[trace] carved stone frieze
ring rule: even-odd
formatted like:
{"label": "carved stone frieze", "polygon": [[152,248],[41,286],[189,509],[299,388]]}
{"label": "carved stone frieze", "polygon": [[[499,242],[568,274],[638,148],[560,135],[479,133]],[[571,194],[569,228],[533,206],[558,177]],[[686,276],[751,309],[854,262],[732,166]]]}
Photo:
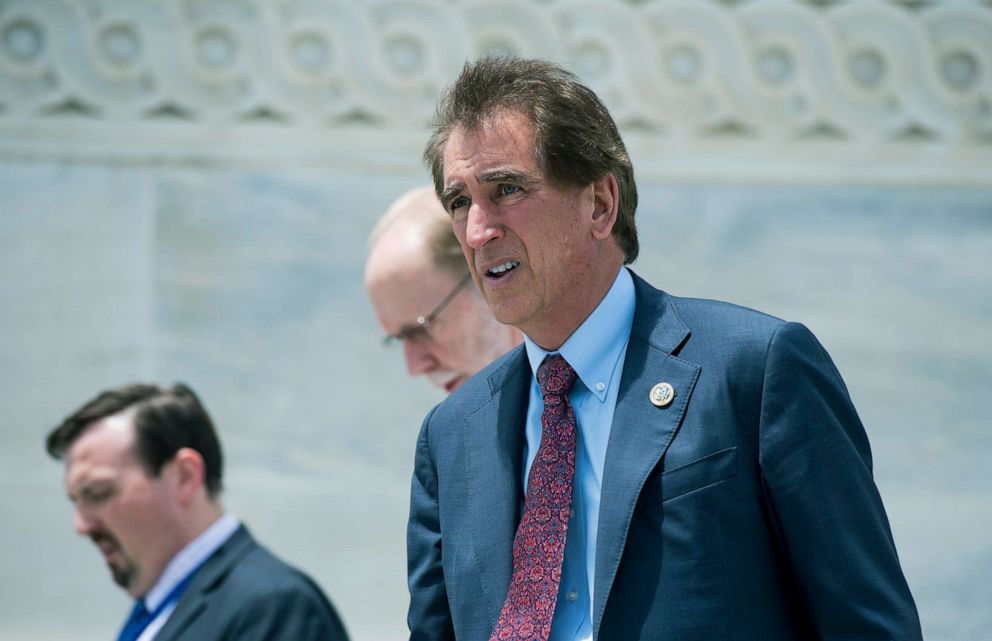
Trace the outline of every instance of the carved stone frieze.
{"label": "carved stone frieze", "polygon": [[[53,140],[68,125],[91,144],[108,125],[150,141],[157,127],[182,125],[182,132],[252,128],[332,141],[341,130],[373,130],[423,140],[438,91],[455,77],[464,61],[488,51],[505,50],[557,60],[574,70],[602,96],[629,138],[681,145],[719,143],[803,146],[828,141],[834,149],[894,144],[959,149],[978,149],[978,158],[987,158],[992,142],[992,6],[986,2],[886,2],[659,0],[446,1],[442,0],[142,0],[0,0],[0,152],[25,151],[33,138]],[[131,135],[101,139],[104,151],[135,143]]]}

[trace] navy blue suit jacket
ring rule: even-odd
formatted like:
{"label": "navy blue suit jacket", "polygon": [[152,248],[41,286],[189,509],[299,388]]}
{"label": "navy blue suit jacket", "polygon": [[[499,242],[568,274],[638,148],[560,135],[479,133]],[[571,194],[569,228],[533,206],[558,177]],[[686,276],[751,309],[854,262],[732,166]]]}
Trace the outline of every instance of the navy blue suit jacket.
{"label": "navy blue suit jacket", "polygon": [[[593,637],[600,641],[670,640],[675,641],[782,641],[804,639],[921,640],[918,614],[898,561],[884,509],[874,481],[868,439],[840,376],[826,352],[805,327],[725,303],[673,297],[635,277],[636,306],[603,473],[593,599]],[[426,417],[417,444],[408,535],[411,639],[418,641],[486,641],[497,620],[511,576],[513,539],[523,500],[524,424],[531,374],[523,347],[515,349],[468,381]],[[649,402],[649,390],[663,380],[675,388],[674,402],[660,409]]]}
{"label": "navy blue suit jacket", "polygon": [[155,637],[156,641],[349,641],[344,627],[335,610],[318,586],[306,575],[278,559],[257,543],[243,525],[205,562],[182,595],[175,610]]}

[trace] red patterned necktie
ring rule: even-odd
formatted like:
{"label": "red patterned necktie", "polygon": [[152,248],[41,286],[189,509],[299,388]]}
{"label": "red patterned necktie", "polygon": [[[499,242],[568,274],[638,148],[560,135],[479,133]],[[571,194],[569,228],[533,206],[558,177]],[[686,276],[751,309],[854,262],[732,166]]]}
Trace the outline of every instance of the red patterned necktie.
{"label": "red patterned necktie", "polygon": [[529,473],[523,514],[513,542],[513,572],[507,596],[490,641],[546,641],[549,636],[558,593],[572,499],[575,462],[576,421],[573,409],[567,395],[577,377],[573,369],[559,353],[546,357],[538,369],[537,378],[544,401],[541,442]]}

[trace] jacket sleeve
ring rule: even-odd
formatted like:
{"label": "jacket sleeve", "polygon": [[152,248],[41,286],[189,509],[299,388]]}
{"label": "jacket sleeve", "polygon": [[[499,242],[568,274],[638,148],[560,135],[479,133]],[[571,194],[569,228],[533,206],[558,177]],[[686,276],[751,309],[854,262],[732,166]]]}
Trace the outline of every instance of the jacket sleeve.
{"label": "jacket sleeve", "polygon": [[873,478],[871,456],[867,436],[838,371],[821,345],[804,326],[788,322],[777,329],[768,346],[762,392],[760,434],[760,461],[766,494],[784,551],[819,639],[922,640],[917,610],[900,565],[884,508]]}
{"label": "jacket sleeve", "polygon": [[431,419],[436,408],[425,419],[418,438],[416,449],[407,535],[408,561],[408,583],[410,594],[408,617],[411,641],[453,641],[455,637],[447,596],[442,561],[442,538],[439,510],[437,471],[431,455],[428,433]]}

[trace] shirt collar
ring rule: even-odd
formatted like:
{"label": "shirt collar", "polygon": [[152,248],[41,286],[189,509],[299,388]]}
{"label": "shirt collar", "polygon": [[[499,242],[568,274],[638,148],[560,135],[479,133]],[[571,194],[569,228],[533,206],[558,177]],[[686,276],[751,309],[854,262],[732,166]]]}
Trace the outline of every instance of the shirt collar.
{"label": "shirt collar", "polygon": [[[615,370],[615,366],[629,339],[635,309],[635,295],[632,277],[627,269],[621,268],[610,289],[600,303],[558,350],[575,371],[585,387],[603,403],[612,384],[614,375],[620,375]],[[549,353],[525,336],[524,342],[529,363],[536,380],[537,369]]]}
{"label": "shirt collar", "polygon": [[224,543],[233,535],[240,525],[239,519],[226,512],[172,558],[157,581],[144,598],[146,608],[153,613],[165,598],[169,596],[175,586],[196,570]]}

